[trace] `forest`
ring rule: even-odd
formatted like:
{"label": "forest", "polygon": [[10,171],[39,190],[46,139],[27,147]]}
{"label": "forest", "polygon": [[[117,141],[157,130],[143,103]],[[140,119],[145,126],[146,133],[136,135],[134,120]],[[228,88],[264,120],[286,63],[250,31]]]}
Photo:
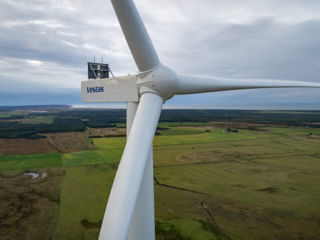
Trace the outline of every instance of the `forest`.
{"label": "forest", "polygon": [[[77,109],[62,105],[63,106],[38,106],[6,107],[0,107],[0,138],[25,138],[34,139],[43,137],[41,133],[71,132],[74,131],[85,131],[86,127],[95,128],[103,128],[114,127],[120,123],[125,124],[125,109]],[[309,127],[320,128],[320,111],[277,111],[255,110],[206,110],[192,109],[188,110],[184,109],[175,109],[171,110],[165,109],[161,112],[160,122],[241,122],[267,124],[276,124],[288,126]]]}

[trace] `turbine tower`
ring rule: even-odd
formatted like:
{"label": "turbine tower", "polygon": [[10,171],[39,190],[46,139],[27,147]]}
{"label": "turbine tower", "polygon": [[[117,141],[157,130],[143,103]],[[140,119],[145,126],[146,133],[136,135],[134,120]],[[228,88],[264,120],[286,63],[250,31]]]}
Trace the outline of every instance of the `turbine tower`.
{"label": "turbine tower", "polygon": [[165,101],[178,94],[189,94],[244,89],[265,88],[320,87],[319,83],[299,81],[252,79],[245,79],[241,80],[218,78],[207,78],[176,74],[173,70],[161,63],[151,40],[132,0],[111,0],[114,9],[131,52],[139,71],[137,75],[122,77],[111,79],[91,80],[82,82],[82,101],[87,102],[127,102],[127,141],[115,178],[109,197],[98,240],[155,240],[154,211],[153,166],[152,144],[162,107]]}

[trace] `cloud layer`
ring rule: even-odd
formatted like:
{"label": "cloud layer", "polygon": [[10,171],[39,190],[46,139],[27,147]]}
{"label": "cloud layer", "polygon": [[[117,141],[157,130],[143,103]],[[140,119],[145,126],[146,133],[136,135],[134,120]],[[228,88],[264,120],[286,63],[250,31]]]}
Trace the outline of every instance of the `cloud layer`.
{"label": "cloud layer", "polygon": [[[249,0],[240,1],[232,0],[173,1],[167,0],[152,1],[136,0],[136,4],[147,27],[162,62],[174,68],[177,72],[202,75],[241,78],[271,78],[313,81],[319,82],[320,64],[320,27],[320,1],[282,0],[284,1],[267,0],[263,1]],[[2,0],[0,4],[0,81],[1,85],[0,94],[35,94],[39,91],[52,93],[60,91],[68,91],[79,92],[80,82],[86,78],[86,62],[91,61],[94,55],[98,59],[102,58],[110,64],[113,71],[117,74],[135,73],[137,70],[112,8],[110,1],[103,1],[35,0],[22,1],[14,0]],[[297,103],[320,105],[320,91],[313,89],[278,90],[236,91],[226,93],[198,95],[191,97],[177,97],[171,100],[169,104],[193,106],[210,106],[214,107],[218,104],[227,106],[269,105]],[[74,98],[74,102],[66,97],[66,103],[78,103],[80,98]]]}

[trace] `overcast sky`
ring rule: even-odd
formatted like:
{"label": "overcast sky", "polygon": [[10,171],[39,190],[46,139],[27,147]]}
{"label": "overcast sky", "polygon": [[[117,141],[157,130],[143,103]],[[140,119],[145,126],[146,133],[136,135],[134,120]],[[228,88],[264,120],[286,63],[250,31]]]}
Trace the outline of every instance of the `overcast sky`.
{"label": "overcast sky", "polygon": [[[162,63],[170,66],[179,73],[238,78],[274,78],[320,82],[320,0],[314,0],[188,0],[159,0],[155,1],[135,0],[137,7],[142,16]],[[56,103],[80,104],[80,83],[87,78],[87,61],[92,61],[94,55],[98,61],[102,57],[116,75],[136,73],[137,69],[123,36],[110,2],[106,0],[74,0],[0,0],[0,105],[52,104]],[[278,89],[276,90],[257,90],[235,91],[174,97],[167,104],[180,107],[221,108],[301,108],[320,109],[320,89]]]}

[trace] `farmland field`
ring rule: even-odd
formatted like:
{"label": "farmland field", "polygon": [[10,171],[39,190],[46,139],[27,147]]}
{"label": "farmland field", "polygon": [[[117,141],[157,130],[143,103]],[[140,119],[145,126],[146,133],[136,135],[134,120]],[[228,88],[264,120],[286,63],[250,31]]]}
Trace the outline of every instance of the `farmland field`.
{"label": "farmland field", "polygon": [[[320,239],[320,128],[314,128],[279,126],[239,124],[233,125],[220,122],[166,122],[161,122],[154,141],[154,169],[156,232],[158,240],[178,239],[182,240],[247,239]],[[0,221],[0,235],[7,239],[33,239],[37,233],[37,239],[53,239],[57,240],[72,239],[97,239],[108,196],[125,143],[125,137],[104,137],[90,138],[88,134],[71,133],[82,141],[72,145],[80,147],[67,148],[66,134],[50,135],[51,139],[57,141],[58,148],[54,151],[38,154],[0,155],[0,194],[1,198]],[[31,172],[38,173],[44,178],[33,179],[22,174]],[[95,131],[94,135],[107,133],[107,130]],[[234,129],[227,132],[224,125]],[[38,225],[45,221],[40,232]],[[61,148],[73,150],[60,152]],[[16,186],[16,191],[7,186]],[[64,142],[59,146],[59,139]],[[19,233],[20,229],[24,234]]]}

